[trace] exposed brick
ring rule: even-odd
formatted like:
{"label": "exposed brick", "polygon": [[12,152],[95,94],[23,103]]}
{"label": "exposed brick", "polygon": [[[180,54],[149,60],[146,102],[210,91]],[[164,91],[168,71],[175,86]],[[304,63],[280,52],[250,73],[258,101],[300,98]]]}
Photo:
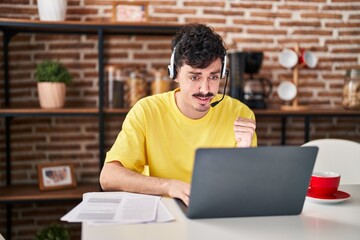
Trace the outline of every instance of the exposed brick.
{"label": "exposed brick", "polygon": [[155,8],[154,11],[154,13],[158,13],[175,14],[195,14],[196,12],[196,10],[192,9],[187,9],[171,8]]}
{"label": "exposed brick", "polygon": [[26,8],[21,6],[17,7],[4,7],[4,6],[0,8],[0,14],[20,14],[18,15],[25,14],[36,14],[38,10],[36,8],[32,8],[26,7]]}
{"label": "exposed brick", "polygon": [[5,4],[14,4],[14,5],[18,4],[22,4],[27,5],[29,4],[29,0],[2,0],[2,3]]}
{"label": "exposed brick", "polygon": [[263,26],[272,26],[275,24],[272,21],[268,20],[269,21],[259,20],[246,20],[238,19],[234,19],[233,22],[235,24],[237,24],[245,26],[254,26],[258,25]]}
{"label": "exposed brick", "polygon": [[39,35],[34,35],[35,42],[36,41],[40,41],[46,43],[58,42],[61,43],[67,42],[71,43],[76,42],[81,40],[81,35],[72,35],[54,34],[37,34]]}
{"label": "exposed brick", "polygon": [[297,11],[300,10],[312,11],[316,11],[318,10],[318,6],[316,5],[306,5],[305,3],[301,4],[291,4],[285,3],[284,5],[280,5],[277,7],[280,11],[285,10]]}
{"label": "exposed brick", "polygon": [[252,12],[250,13],[252,17],[257,17],[274,18],[291,18],[291,13],[274,12]]}
{"label": "exposed brick", "polygon": [[359,20],[360,19],[360,15],[358,14],[354,15],[350,15],[349,17],[349,20]]}
{"label": "exposed brick", "polygon": [[360,53],[360,49],[358,48],[351,47],[349,48],[343,49],[337,48],[332,50],[331,52],[334,53]]}
{"label": "exposed brick", "polygon": [[273,35],[282,35],[280,36],[286,35],[287,31],[285,30],[280,30],[272,29],[274,30],[264,29],[250,29],[246,31],[251,34],[256,34]]}
{"label": "exposed brick", "polygon": [[151,59],[164,58],[169,57],[169,54],[154,53],[150,54],[141,53],[137,54],[134,54],[134,58],[137,59]]}
{"label": "exposed brick", "polygon": [[273,43],[273,39],[272,38],[268,39],[264,38],[257,38],[251,37],[253,38],[234,38],[233,41],[237,43]]}
{"label": "exposed brick", "polygon": [[272,6],[271,4],[262,4],[246,3],[231,3],[231,8],[235,8],[248,9],[262,9],[269,10],[273,7]]}
{"label": "exposed brick", "polygon": [[185,0],[183,4],[187,7],[224,7],[224,2],[218,1],[189,1]]}
{"label": "exposed brick", "polygon": [[328,10],[333,11],[353,11],[360,10],[360,5],[357,5],[350,4],[346,5],[324,5],[321,10],[326,11]]}
{"label": "exposed brick", "polygon": [[21,52],[26,51],[41,50],[45,50],[45,45],[43,44],[24,45],[16,46],[10,44],[9,49],[10,52]]}
{"label": "exposed brick", "polygon": [[82,49],[89,48],[93,48],[96,46],[92,43],[81,43],[63,44],[58,43],[54,44],[50,44],[49,47],[50,50],[65,49]]}
{"label": "exposed brick", "polygon": [[331,30],[295,30],[293,33],[293,35],[303,35],[303,36],[307,35],[324,36],[332,36],[332,34],[333,34]]}
{"label": "exposed brick", "polygon": [[[325,27],[330,28],[360,28],[360,23],[325,23]],[[360,10],[360,7],[359,8]]]}
{"label": "exposed brick", "polygon": [[360,39],[337,39],[335,40],[326,40],[326,42],[324,43],[329,44],[360,44]]}
{"label": "exposed brick", "polygon": [[78,8],[68,8],[67,10],[67,14],[70,15],[74,14],[75,15],[93,14],[97,14],[98,12],[98,10],[96,9],[92,9],[88,8],[84,9]]}
{"label": "exposed brick", "polygon": [[[260,74],[270,79],[274,87],[273,92],[268,100],[268,106],[279,107],[285,103],[278,98],[276,89],[281,80],[292,80],[292,71],[281,67],[278,62],[278,53],[285,47],[292,47],[299,42],[301,47],[313,51],[320,60],[315,69],[300,69],[299,96],[300,104],[315,107],[341,107],[342,89],[346,69],[360,67],[359,62],[359,12],[360,6],[357,0],[317,0],[309,1],[297,0],[275,1],[196,1],[156,0],[149,3],[149,21],[165,23],[183,24],[190,22],[207,23],[223,36],[229,51],[264,51],[265,55]],[[68,67],[75,80],[67,91],[66,107],[98,107],[98,70],[97,35],[18,33],[12,39],[10,45],[10,91],[12,107],[39,107],[34,71],[36,64],[44,58],[57,58]],[[98,183],[99,173],[98,128],[98,119],[94,117],[53,117],[17,118],[11,120],[12,177],[15,183],[37,183],[36,167],[39,162],[56,161],[71,161],[75,163],[77,178],[81,181]],[[112,64],[122,68],[130,68],[149,69],[153,67],[166,68],[171,54],[171,37],[105,35],[105,64]],[[33,239],[34,229],[38,230],[52,221],[59,221],[59,216],[75,205],[65,207],[63,212],[50,213],[55,205],[43,204],[17,204],[14,208],[14,223],[13,239]],[[336,137],[360,141],[360,127],[358,118],[321,118],[313,117],[311,121],[311,139],[326,137]],[[68,20],[96,22],[110,22],[112,0],[68,0]],[[3,0],[0,4],[0,13],[2,17],[10,17],[14,19],[38,19],[36,0]],[[257,129],[259,145],[279,145],[281,134],[281,119],[277,117],[257,117]],[[287,145],[301,145],[304,139],[303,126],[303,117],[288,118]],[[105,123],[106,131],[105,148],[109,149],[120,130],[125,114],[117,116],[106,116]],[[0,184],[5,184],[5,147],[4,138],[0,138]],[[5,212],[0,207],[0,233],[5,230]],[[80,239],[81,225],[68,225],[74,232],[75,239]],[[30,208],[34,212],[41,212],[38,217],[23,216],[22,213]],[[4,136],[5,120],[0,118],[0,134]],[[0,91],[0,107],[4,106],[4,91]],[[3,64],[0,64],[0,79],[3,79]],[[2,33],[0,32],[0,50],[2,50]],[[4,89],[4,83],[0,80],[0,89]],[[0,62],[4,61],[1,53]]]}
{"label": "exposed brick", "polygon": [[323,19],[337,19],[341,20],[342,19],[342,15],[341,14],[321,13],[301,13],[301,18],[306,18],[304,19],[308,18]]}
{"label": "exposed brick", "polygon": [[66,59],[79,60],[80,58],[80,57],[79,53],[73,53],[69,52],[67,53],[59,52],[57,53],[44,53],[34,54],[34,58],[37,60],[53,59],[57,59],[61,58],[62,59]]}
{"label": "exposed brick", "polygon": [[185,20],[185,22],[190,23],[195,23],[212,24],[217,23],[221,24],[225,24],[225,19],[223,18],[202,18],[190,17],[186,17]]}
{"label": "exposed brick", "polygon": [[302,21],[292,21],[284,22],[286,21],[281,21],[280,24],[281,27],[314,27],[319,28],[321,26],[320,22],[316,22],[306,21],[308,22]]}
{"label": "exposed brick", "polygon": [[288,45],[292,44],[293,47],[295,43],[306,44],[317,44],[319,43],[319,39],[315,38],[311,38],[297,39],[289,39],[283,38],[285,39],[280,39],[277,41],[281,44]]}
{"label": "exposed brick", "polygon": [[244,16],[244,11],[228,10],[216,10],[210,9],[212,10],[204,9],[203,12],[205,14],[211,15],[215,15],[232,16],[238,17],[240,16]]}

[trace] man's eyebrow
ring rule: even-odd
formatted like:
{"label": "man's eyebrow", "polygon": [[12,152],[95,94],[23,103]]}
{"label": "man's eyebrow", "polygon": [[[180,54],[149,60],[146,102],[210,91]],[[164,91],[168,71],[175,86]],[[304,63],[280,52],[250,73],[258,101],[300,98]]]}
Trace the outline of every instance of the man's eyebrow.
{"label": "man's eyebrow", "polygon": [[[189,74],[202,75],[202,73],[201,72],[189,71]],[[215,74],[219,74],[220,72],[220,70],[218,70],[216,71],[210,72],[211,75]]]}
{"label": "man's eyebrow", "polygon": [[189,71],[189,74],[201,75],[203,73],[199,72]]}

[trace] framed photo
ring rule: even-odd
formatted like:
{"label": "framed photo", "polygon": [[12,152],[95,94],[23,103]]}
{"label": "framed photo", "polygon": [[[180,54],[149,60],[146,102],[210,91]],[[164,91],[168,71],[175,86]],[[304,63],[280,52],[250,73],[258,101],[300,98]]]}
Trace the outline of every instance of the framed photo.
{"label": "framed photo", "polygon": [[74,166],[70,163],[44,163],[38,165],[38,173],[39,187],[41,191],[54,190],[60,189],[75,188],[77,183],[76,184],[76,179],[74,171]]}
{"label": "framed photo", "polygon": [[147,21],[148,6],[148,2],[144,1],[128,2],[130,1],[118,1],[120,2],[115,2],[113,3],[112,14],[112,21],[117,22],[143,22]]}

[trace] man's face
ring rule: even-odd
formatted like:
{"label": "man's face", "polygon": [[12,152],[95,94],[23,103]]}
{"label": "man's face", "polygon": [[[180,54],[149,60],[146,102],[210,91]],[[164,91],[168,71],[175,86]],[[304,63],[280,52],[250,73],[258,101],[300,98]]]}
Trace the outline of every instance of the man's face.
{"label": "man's face", "polygon": [[180,90],[176,96],[176,101],[177,105],[182,113],[186,116],[193,119],[197,119],[202,117],[206,114],[210,107],[210,103],[213,98],[217,93],[219,89],[221,70],[222,64],[220,58],[210,64],[207,68],[203,69],[193,68],[191,66],[184,64],[179,70],[176,80],[179,84]]}

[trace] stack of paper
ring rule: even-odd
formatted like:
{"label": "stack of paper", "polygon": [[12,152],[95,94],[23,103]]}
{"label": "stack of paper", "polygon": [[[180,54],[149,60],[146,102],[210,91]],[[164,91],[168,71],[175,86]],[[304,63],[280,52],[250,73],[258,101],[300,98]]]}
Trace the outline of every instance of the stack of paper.
{"label": "stack of paper", "polygon": [[112,223],[129,224],[155,222],[165,222],[174,220],[175,219],[160,200],[160,196],[147,195],[122,192],[92,192],[83,194],[83,201],[74,208],[71,211],[61,218],[62,221],[75,222],[102,223]]}

